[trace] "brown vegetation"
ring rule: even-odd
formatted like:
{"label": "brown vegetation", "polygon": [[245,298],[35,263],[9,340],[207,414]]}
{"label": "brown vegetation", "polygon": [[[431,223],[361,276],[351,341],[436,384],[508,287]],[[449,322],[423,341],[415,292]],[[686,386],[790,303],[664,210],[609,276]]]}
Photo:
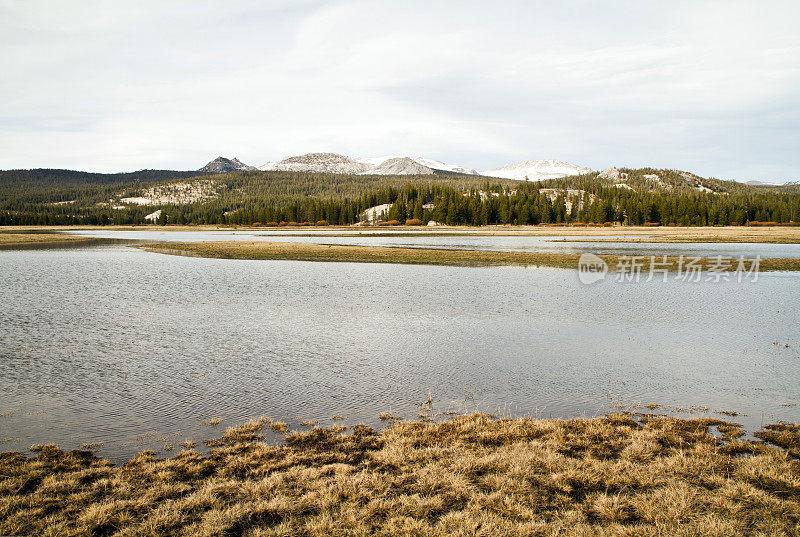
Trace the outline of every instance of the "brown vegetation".
{"label": "brown vegetation", "polygon": [[748,226],[767,227],[795,227],[800,226],[800,223],[796,222],[785,222],[781,223],[775,222],[767,222],[751,221],[747,223]]}
{"label": "brown vegetation", "polygon": [[18,232],[3,230],[0,233],[0,250],[7,249],[53,248],[77,246],[83,246],[112,243],[118,241],[112,240],[78,236],[59,233],[53,233],[33,231],[22,231]]}
{"label": "brown vegetation", "polygon": [[787,450],[789,454],[796,458],[800,459],[800,424],[787,424],[782,423],[765,426],[763,430],[755,433],[755,436]]}
{"label": "brown vegetation", "polygon": [[359,425],[346,437],[322,428],[288,434],[285,445],[272,446],[259,442],[263,418],[227,431],[207,457],[189,449],[163,461],[146,452],[117,468],[85,451],[63,452],[53,446],[37,446],[35,458],[12,453],[0,454],[0,533],[19,535],[250,535],[561,535],[796,535],[800,527],[800,464],[790,454],[757,442],[715,440],[708,429],[726,424],[717,420],[686,420],[650,416],[637,421],[628,416],[567,420],[495,419],[473,414],[442,423],[396,422],[381,434]]}
{"label": "brown vegetation", "polygon": [[[505,265],[577,268],[580,256],[575,254],[536,252],[507,252],[476,250],[447,250],[443,249],[314,244],[281,242],[277,243],[258,241],[215,241],[184,243],[168,242],[147,244],[140,246],[150,251],[167,254],[232,259],[289,260],[343,262],[365,262],[462,266],[494,266]],[[800,259],[780,258],[760,259],[759,271],[773,271],[778,270],[791,271],[800,270]],[[677,257],[656,257],[654,267],[674,271],[685,268],[690,258],[682,261]],[[612,272],[623,264],[624,259],[618,256],[603,255],[604,259]],[[640,270],[645,275],[650,269],[651,257],[644,256],[639,259],[642,263]],[[703,258],[696,265],[703,269],[715,266],[715,258]],[[733,261],[728,267],[719,270],[735,271],[739,265]],[[752,265],[748,261],[744,268],[749,270]]]}

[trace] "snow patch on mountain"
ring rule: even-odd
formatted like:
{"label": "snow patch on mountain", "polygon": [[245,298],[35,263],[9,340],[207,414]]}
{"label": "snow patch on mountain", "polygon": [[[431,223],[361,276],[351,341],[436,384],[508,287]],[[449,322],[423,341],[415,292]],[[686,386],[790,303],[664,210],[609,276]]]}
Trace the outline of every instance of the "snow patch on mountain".
{"label": "snow patch on mountain", "polygon": [[[444,172],[475,175],[480,174],[477,170],[457,165],[448,164],[440,161],[423,157],[412,157],[405,155],[388,155],[390,156],[372,157],[362,157],[357,159],[358,161],[375,167],[374,169],[366,173],[375,174],[391,174],[386,170],[391,168],[387,161],[393,161],[393,163],[400,159],[411,169],[412,165],[421,171],[417,172],[406,172],[417,174],[431,174],[439,172]],[[430,171],[422,171],[426,169]]]}
{"label": "snow patch on mountain", "polygon": [[266,163],[258,169],[266,171],[288,171],[318,173],[347,174],[357,174],[362,173],[368,170],[369,166],[356,160],[341,154],[324,152],[320,153],[312,153],[296,156],[288,157],[276,163]]}
{"label": "snow patch on mountain", "polygon": [[266,171],[286,171],[316,173],[330,173],[376,175],[430,175],[443,172],[455,173],[478,174],[476,170],[421,157],[410,157],[402,155],[390,155],[379,157],[366,157],[354,158],[336,153],[308,153],[304,155],[288,157],[278,162],[268,162],[258,169]]}
{"label": "snow patch on mountain", "polygon": [[[781,186],[781,183],[764,181],[756,180],[748,180],[744,184],[752,186],[763,186],[768,187]],[[786,182],[785,185],[792,185],[797,183]]]}
{"label": "snow patch on mountain", "polygon": [[431,168],[431,169],[445,171],[455,173],[473,175],[477,175],[480,173],[476,170],[456,165],[451,165],[437,160],[420,157],[416,157],[412,159],[422,165]]}
{"label": "snow patch on mountain", "polygon": [[368,157],[359,157],[355,159],[359,162],[364,164],[370,166],[370,168],[375,168],[379,166],[388,160],[396,159],[401,158],[407,158],[403,155],[386,155],[388,156]]}
{"label": "snow patch on mountain", "polygon": [[555,160],[530,160],[481,172],[475,169],[459,165],[450,164],[437,160],[424,157],[412,157],[405,155],[390,155],[374,157],[362,157],[354,158],[340,154],[327,152],[328,153],[310,153],[303,155],[288,157],[278,162],[268,162],[258,169],[266,171],[287,171],[347,174],[382,175],[424,175],[448,173],[475,175],[521,180],[540,180],[558,178],[592,172],[590,168],[582,167]]}
{"label": "snow patch on mountain", "polygon": [[493,177],[520,180],[537,181],[560,178],[570,176],[590,173],[592,170],[586,167],[582,167],[556,160],[549,159],[547,160],[529,160],[514,164],[511,164],[498,168],[482,171],[481,175]]}
{"label": "snow patch on mountain", "polygon": [[433,168],[422,165],[417,161],[408,157],[391,158],[386,160],[376,167],[364,173],[366,174],[385,175],[430,175],[435,173]]}
{"label": "snow patch on mountain", "polygon": [[272,171],[276,170],[285,171],[310,172],[347,174],[404,175],[427,175],[444,172],[468,174],[478,174],[476,170],[421,157],[411,157],[400,155],[352,158],[344,155],[333,153],[310,153],[304,155],[289,157],[277,162],[269,162],[258,168],[265,171]]}

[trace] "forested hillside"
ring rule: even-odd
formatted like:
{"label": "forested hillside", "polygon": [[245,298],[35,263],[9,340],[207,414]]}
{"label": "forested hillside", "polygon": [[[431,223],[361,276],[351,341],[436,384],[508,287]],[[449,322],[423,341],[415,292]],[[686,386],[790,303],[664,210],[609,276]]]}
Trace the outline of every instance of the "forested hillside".
{"label": "forested hillside", "polygon": [[162,172],[149,170],[127,174],[90,174],[60,170],[0,171],[0,225],[37,224],[146,224],[146,216],[160,209],[159,224],[290,224],[326,222],[333,225],[358,223],[372,207],[384,205],[388,208],[377,215],[378,220],[404,223],[408,220],[471,225],[504,224],[590,223],[705,225],[743,225],[753,222],[791,223],[800,220],[800,186],[779,187],[757,186],[696,176],[690,173],[670,170],[620,168],[540,182],[489,179],[472,175],[439,175],[413,176],[325,174],[278,171],[244,171],[202,176],[195,172]]}

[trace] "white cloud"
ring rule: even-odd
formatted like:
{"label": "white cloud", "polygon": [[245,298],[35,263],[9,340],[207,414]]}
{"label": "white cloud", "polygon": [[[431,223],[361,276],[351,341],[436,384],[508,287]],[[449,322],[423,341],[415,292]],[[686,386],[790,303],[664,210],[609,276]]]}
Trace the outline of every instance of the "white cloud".
{"label": "white cloud", "polygon": [[7,0],[0,2],[0,67],[5,76],[0,88],[0,164],[1,168],[55,166],[108,171],[146,167],[195,168],[220,153],[254,164],[306,151],[331,150],[358,155],[409,152],[480,167],[492,167],[512,160],[555,157],[598,168],[610,165],[671,166],[730,178],[797,178],[800,156],[788,148],[800,133],[800,38],[793,26],[800,12],[797,2],[595,2],[437,2],[204,2],[73,3]]}

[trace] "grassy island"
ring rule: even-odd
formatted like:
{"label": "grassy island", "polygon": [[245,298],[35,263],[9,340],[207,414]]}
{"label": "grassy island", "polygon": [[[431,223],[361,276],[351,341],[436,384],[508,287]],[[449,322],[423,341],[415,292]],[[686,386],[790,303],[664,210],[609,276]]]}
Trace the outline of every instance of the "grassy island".
{"label": "grassy island", "polygon": [[17,249],[28,249],[49,248],[74,247],[86,246],[118,242],[113,239],[102,239],[42,231],[37,231],[23,230],[17,231],[5,229],[0,231],[0,250]]}
{"label": "grassy island", "polygon": [[[176,255],[229,259],[319,261],[338,262],[361,262],[461,266],[540,266],[570,268],[577,268],[580,255],[574,254],[547,252],[503,252],[495,251],[348,245],[326,245],[306,243],[251,241],[211,241],[207,242],[166,242],[145,244],[140,247],[153,252]],[[800,271],[800,259],[769,258],[760,260],[759,271]],[[668,257],[662,268],[676,272],[681,267],[679,257]],[[602,255],[611,270],[620,265],[620,256]],[[704,258],[698,264],[705,270],[714,264],[714,258]],[[642,272],[650,269],[650,256],[641,256]],[[728,268],[731,272],[736,269],[736,262]]]}

